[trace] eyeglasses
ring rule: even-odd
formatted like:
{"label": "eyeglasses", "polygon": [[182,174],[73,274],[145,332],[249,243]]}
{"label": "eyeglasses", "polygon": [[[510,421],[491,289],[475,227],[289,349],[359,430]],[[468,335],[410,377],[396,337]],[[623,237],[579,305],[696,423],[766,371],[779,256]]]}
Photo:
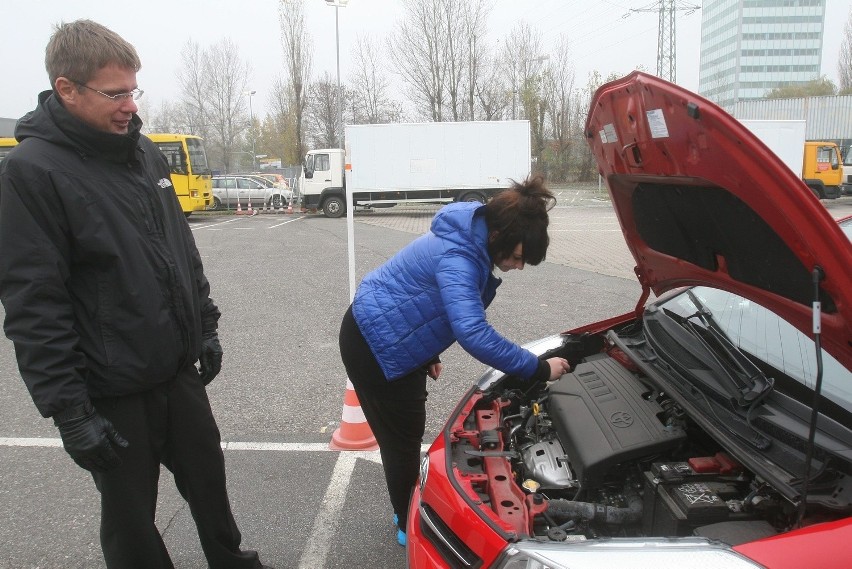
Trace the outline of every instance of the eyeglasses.
{"label": "eyeglasses", "polygon": [[139,100],[145,91],[137,88],[129,92],[112,95],[103,92],[76,81],[72,81],[77,85],[86,88],[114,101],[118,102],[128,100],[126,99]]}

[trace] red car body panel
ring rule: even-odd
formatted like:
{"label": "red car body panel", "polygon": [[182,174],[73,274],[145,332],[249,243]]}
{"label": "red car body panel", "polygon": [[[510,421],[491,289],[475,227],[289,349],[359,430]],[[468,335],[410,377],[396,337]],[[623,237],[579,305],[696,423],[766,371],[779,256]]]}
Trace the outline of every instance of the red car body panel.
{"label": "red car body panel", "polygon": [[772,569],[838,569],[852,566],[852,551],[849,546],[852,541],[852,517],[847,519],[810,526],[778,536],[736,546],[732,548],[747,557]]}

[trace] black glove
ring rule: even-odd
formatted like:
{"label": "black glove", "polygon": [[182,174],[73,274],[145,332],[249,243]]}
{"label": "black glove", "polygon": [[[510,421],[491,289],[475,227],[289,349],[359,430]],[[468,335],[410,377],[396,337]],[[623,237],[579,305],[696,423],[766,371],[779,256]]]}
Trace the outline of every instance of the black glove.
{"label": "black glove", "polygon": [[223,352],[216,333],[213,333],[202,338],[201,352],[199,360],[200,364],[200,376],[202,381],[205,386],[211,382],[221,370]]}
{"label": "black glove", "polygon": [[72,458],[80,467],[93,472],[105,472],[118,466],[122,462],[111,445],[114,443],[125,449],[129,444],[117,431],[110,421],[98,414],[90,402],[85,403],[62,411],[54,416],[54,423],[58,427],[65,449]]}

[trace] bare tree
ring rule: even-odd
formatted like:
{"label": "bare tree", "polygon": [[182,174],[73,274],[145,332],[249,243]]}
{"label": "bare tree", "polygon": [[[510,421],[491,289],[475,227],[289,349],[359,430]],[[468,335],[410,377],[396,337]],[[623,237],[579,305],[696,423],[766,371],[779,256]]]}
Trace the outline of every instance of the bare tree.
{"label": "bare tree", "polygon": [[304,10],[301,0],[280,0],[279,7],[279,18],[281,30],[281,36],[284,53],[284,61],[288,87],[292,94],[291,101],[291,108],[295,121],[295,127],[297,151],[298,156],[304,156],[306,149],[303,130],[303,126],[308,103],[308,84],[311,72],[313,47],[306,29]]}
{"label": "bare tree", "polygon": [[477,92],[480,88],[482,70],[487,58],[487,48],[485,44],[485,21],[492,2],[471,2],[467,0],[402,0],[407,14],[387,40],[391,58],[419,115],[434,121],[471,119],[476,116]]}
{"label": "bare tree", "polygon": [[[211,141],[214,155],[224,167],[226,171],[230,171],[234,156],[238,151],[240,145],[245,139],[246,130],[250,127],[247,114],[246,91],[250,73],[250,65],[240,59],[237,46],[228,38],[222,40],[203,53],[203,68],[209,88],[204,98],[205,121],[209,126],[209,133],[208,137]],[[211,145],[207,145],[209,153]]]}
{"label": "bare tree", "polygon": [[409,96],[415,107],[415,112],[434,121],[444,121],[444,102],[447,64],[444,57],[446,36],[443,29],[443,21],[441,17],[441,6],[445,0],[402,0],[407,12],[405,19],[398,24],[388,41],[388,46],[394,65],[406,86]]}
{"label": "bare tree", "polygon": [[306,125],[307,134],[315,148],[335,148],[342,147],[337,135],[340,131],[338,105],[338,99],[339,93],[337,89],[336,80],[329,72],[325,72],[322,77],[311,85]]}
{"label": "bare tree", "polygon": [[479,115],[490,115],[483,106],[483,113],[477,112],[481,109],[478,103],[491,106],[491,101],[488,97],[483,100],[482,96],[487,92],[485,85],[494,79],[492,61],[489,48],[485,43],[485,34],[488,15],[493,6],[493,2],[486,1],[469,3],[464,5],[462,24],[462,38],[465,42],[464,49],[464,97],[465,113],[469,120],[476,120]]}
{"label": "bare tree", "polygon": [[547,170],[547,177],[552,180],[567,181],[569,176],[569,166],[573,148],[582,134],[582,127],[577,124],[578,115],[575,111],[574,67],[570,57],[569,41],[564,35],[551,55],[543,78],[542,91],[546,108],[547,122],[545,136],[549,142],[545,164],[539,165]]}
{"label": "bare tree", "polygon": [[176,112],[179,116],[177,122],[184,133],[195,134],[206,138],[211,127],[207,122],[205,100],[210,90],[209,79],[205,71],[203,59],[203,51],[199,45],[190,39],[181,50],[181,65],[178,70],[177,76],[181,89],[180,107]]}
{"label": "bare tree", "polygon": [[278,76],[273,86],[270,101],[270,111],[264,123],[261,133],[261,152],[274,156],[280,156],[283,164],[299,164],[302,158],[297,142],[295,114],[293,110],[293,100],[289,82]]}
{"label": "bare tree", "polygon": [[512,92],[511,119],[525,118],[522,107],[525,91],[528,106],[531,110],[537,106],[537,91],[529,92],[535,87],[543,67],[542,62],[546,60],[548,56],[543,51],[540,38],[527,23],[522,21],[513,28],[502,47],[503,67],[503,72],[509,83]]}
{"label": "bare tree", "polygon": [[844,28],[843,35],[843,39],[841,44],[838,62],[839,90],[841,94],[848,94],[852,93],[852,9],[850,13]]}
{"label": "bare tree", "polygon": [[353,124],[369,124],[399,122],[401,115],[401,106],[389,97],[389,82],[382,65],[383,58],[380,49],[380,44],[369,37],[359,35],[352,51],[354,61],[353,70],[349,77],[348,101],[351,114],[351,120]]}

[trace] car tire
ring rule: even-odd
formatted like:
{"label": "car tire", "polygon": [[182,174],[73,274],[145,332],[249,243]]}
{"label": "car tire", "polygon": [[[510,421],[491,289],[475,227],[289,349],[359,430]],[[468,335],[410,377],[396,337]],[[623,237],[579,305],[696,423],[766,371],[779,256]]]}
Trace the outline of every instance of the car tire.
{"label": "car tire", "polygon": [[219,198],[214,196],[213,199],[212,203],[210,207],[211,210],[219,210],[223,209],[222,204]]}
{"label": "car tire", "polygon": [[345,203],[341,197],[333,196],[326,199],[323,203],[323,211],[326,216],[330,218],[338,218],[345,214]]}
{"label": "car tire", "polygon": [[282,207],[286,200],[284,200],[282,194],[274,194],[270,199],[268,203],[271,207],[276,208],[276,209]]}

